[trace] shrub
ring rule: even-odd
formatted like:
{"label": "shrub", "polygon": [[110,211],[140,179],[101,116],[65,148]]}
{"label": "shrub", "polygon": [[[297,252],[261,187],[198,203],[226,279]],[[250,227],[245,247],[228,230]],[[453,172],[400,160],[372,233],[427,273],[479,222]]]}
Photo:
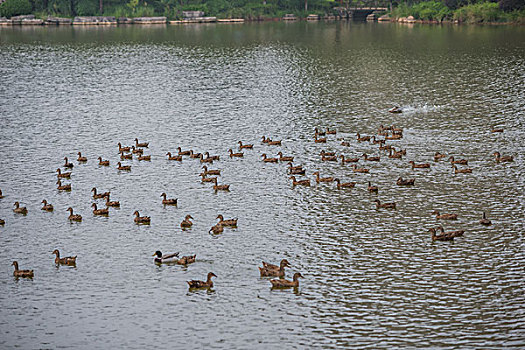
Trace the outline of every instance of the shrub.
{"label": "shrub", "polygon": [[0,16],[6,17],[10,17],[14,16],[21,15],[31,14],[32,10],[31,3],[27,0],[8,0],[0,5]]}
{"label": "shrub", "polygon": [[454,18],[461,22],[474,23],[489,22],[493,22],[504,19],[497,3],[485,2],[473,4],[463,7],[459,9],[454,12]]}

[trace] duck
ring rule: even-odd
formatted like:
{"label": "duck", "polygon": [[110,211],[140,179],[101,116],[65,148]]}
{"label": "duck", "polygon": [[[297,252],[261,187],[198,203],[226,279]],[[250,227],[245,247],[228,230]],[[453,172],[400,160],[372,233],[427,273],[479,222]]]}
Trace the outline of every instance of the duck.
{"label": "duck", "polygon": [[299,185],[306,186],[310,186],[310,181],[309,179],[303,180],[296,180],[295,176],[291,176],[290,178],[292,181],[292,185],[295,186]]}
{"label": "duck", "polygon": [[77,256],[73,256],[60,258],[60,253],[58,249],[56,249],[51,253],[56,255],[55,260],[55,264],[58,265],[60,264],[65,265],[76,265],[76,262]]}
{"label": "duck", "polygon": [[177,260],[176,263],[176,264],[181,265],[187,265],[195,262],[196,260],[196,254],[189,256],[184,256]]}
{"label": "duck", "polygon": [[379,199],[374,200],[375,204],[376,202],[376,207],[377,209],[381,208],[390,209],[396,209],[396,204],[395,202],[387,203],[381,203]]}
{"label": "duck", "polygon": [[266,138],[266,136],[262,136],[262,143],[268,143],[272,140],[270,138]]}
{"label": "duck", "polygon": [[398,133],[391,135],[387,135],[385,136],[385,140],[397,140],[402,139],[403,135],[399,133]]}
{"label": "duck", "polygon": [[202,163],[213,163],[214,160],[213,159],[209,157],[205,158],[204,155],[201,154],[200,161]]}
{"label": "duck", "polygon": [[346,188],[354,188],[356,184],[356,182],[351,182],[341,183],[340,179],[339,178],[335,178],[334,180],[337,184],[337,188],[339,189]]}
{"label": "duck", "polygon": [[285,267],[290,267],[290,266],[289,262],[285,259],[284,259],[280,261],[280,266],[276,269],[272,268],[276,265],[272,265],[272,267],[259,267],[260,275],[262,277],[284,277],[285,275]]}
{"label": "duck", "polygon": [[458,215],[456,214],[452,214],[448,213],[444,214],[440,214],[440,212],[436,210],[435,210],[431,213],[435,215],[436,215],[436,219],[451,220],[457,220]]}
{"label": "duck", "polygon": [[388,111],[388,112],[397,114],[398,113],[402,113],[402,109],[398,106],[395,106],[391,108]]}
{"label": "duck", "polygon": [[371,192],[376,192],[377,194],[378,190],[378,187],[376,186],[372,186],[370,180],[368,183],[368,191]]}
{"label": "duck", "polygon": [[229,189],[230,185],[218,185],[217,183],[217,179],[215,176],[213,183],[214,181],[214,185],[213,187],[215,191],[220,191],[218,190],[225,191],[229,191]]}
{"label": "duck", "polygon": [[382,139],[376,140],[376,136],[374,135],[371,140],[372,144],[381,144],[385,141]]}
{"label": "duck", "polygon": [[45,204],[42,206],[41,210],[48,211],[53,211],[54,209],[53,205],[47,202],[46,199],[43,199],[41,203]]}
{"label": "duck", "polygon": [[483,212],[483,216],[481,220],[479,222],[480,224],[488,226],[491,225],[491,220],[486,218],[486,216],[485,212]]}
{"label": "duck", "polygon": [[0,225],[5,225],[5,220],[1,219],[0,220]]}
{"label": "duck", "polygon": [[136,148],[135,146],[131,146],[131,151],[132,149],[131,153],[134,154],[142,155],[144,151],[144,150],[140,148]]}
{"label": "duck", "polygon": [[174,156],[172,156],[171,152],[168,152],[166,155],[168,156],[168,160],[181,161],[182,161],[182,156],[178,155]]}
{"label": "duck", "polygon": [[341,146],[344,146],[349,147],[350,146],[350,142],[346,141],[342,141],[341,144]]}
{"label": "duck", "polygon": [[80,162],[87,162],[87,158],[83,156],[82,156],[81,152],[76,153],[78,154],[77,161]]}
{"label": "duck", "polygon": [[312,174],[316,176],[316,181],[317,183],[326,182],[332,182],[334,181],[334,177],[326,177],[322,178],[320,177],[320,173],[317,171]]}
{"label": "duck", "polygon": [[150,224],[151,220],[151,218],[147,216],[145,216],[141,217],[138,210],[137,210],[132,214],[135,215],[134,222],[137,224]]}
{"label": "duck", "polygon": [[355,134],[357,135],[357,141],[360,142],[370,141],[371,140],[371,136],[365,136],[361,137],[360,133]]}
{"label": "duck", "polygon": [[71,184],[68,184],[62,185],[61,180],[59,179],[56,184],[58,185],[57,188],[58,190],[63,191],[71,191]]}
{"label": "duck", "polygon": [[282,145],[282,141],[281,140],[277,141],[270,140],[268,143],[268,145],[280,146]]}
{"label": "duck", "polygon": [[417,164],[413,161],[409,161],[409,162],[412,166],[412,169],[418,168],[421,169],[425,169],[430,168],[430,164],[428,163],[423,163]]}
{"label": "duck", "polygon": [[194,153],[194,151],[192,150],[190,150],[190,155],[189,153],[190,158],[195,159],[197,159],[201,157],[201,153]]}
{"label": "duck", "polygon": [[177,203],[178,199],[176,198],[169,199],[165,198],[167,197],[166,193],[163,193],[159,196],[162,197],[163,197],[162,204],[167,205],[177,205]]}
{"label": "duck", "polygon": [[110,197],[108,194],[106,197],[105,195],[106,201],[106,207],[120,207],[120,202],[118,201],[110,201]]}
{"label": "duck", "polygon": [[493,154],[496,158],[496,162],[513,162],[514,160],[513,156],[501,156],[499,152],[494,152],[494,154]]}
{"label": "duck", "polygon": [[192,227],[193,224],[191,220],[192,219],[194,218],[190,215],[186,215],[185,219],[180,223],[181,228],[188,228]]}
{"label": "duck", "polygon": [[318,138],[316,134],[314,137],[314,142],[317,143],[326,143],[327,141],[327,139],[325,138]]}
{"label": "duck", "polygon": [[445,158],[447,156],[444,154],[439,153],[441,152],[436,152],[434,156],[434,161],[437,162],[441,159]]}
{"label": "duck", "polygon": [[365,161],[380,161],[380,157],[375,157],[377,156],[372,157],[368,157],[368,156],[365,152],[363,155]]}
{"label": "duck", "polygon": [[262,261],[263,267],[268,269],[279,270],[281,265],[285,260],[288,265],[289,263],[286,259],[282,259],[279,265],[272,264],[264,261]]}
{"label": "duck", "polygon": [[326,132],[322,131],[320,131],[317,127],[314,129],[315,135],[320,136],[325,136],[326,134]]}
{"label": "duck", "polygon": [[138,158],[139,161],[151,161],[151,155],[139,155]]}
{"label": "duck", "polygon": [[468,160],[465,159],[455,160],[454,156],[450,156],[448,160],[452,163],[450,164],[455,164],[468,165]]}
{"label": "duck", "polygon": [[463,235],[465,231],[463,230],[451,231],[445,232],[443,226],[439,226],[438,228],[441,232],[442,234],[451,236],[456,237],[458,237],[463,236]]}
{"label": "duck", "polygon": [[263,162],[268,163],[276,163],[278,162],[278,158],[267,158],[267,155],[263,153],[261,156],[263,158]]}
{"label": "duck", "polygon": [[393,148],[389,148],[389,153],[388,157],[394,159],[402,159],[403,154],[402,153],[394,152],[394,150]]}
{"label": "duck", "polygon": [[109,215],[109,209],[107,208],[98,209],[96,203],[93,203],[91,207],[93,208],[93,214],[97,216],[105,216]]}
{"label": "duck", "polygon": [[396,182],[397,185],[402,186],[413,186],[415,182],[415,180],[414,178],[410,179],[404,179],[401,177],[399,177]]}
{"label": "duck", "polygon": [[118,145],[119,149],[119,153],[126,152],[130,152],[131,148],[132,147],[123,147],[119,141]]}
{"label": "duck", "polygon": [[57,178],[70,178],[72,173],[70,172],[68,172],[62,173],[60,169],[58,169],[56,170],[57,174]]}
{"label": "duck", "polygon": [[214,182],[216,178],[217,177],[213,177],[209,178],[205,176],[207,175],[204,173],[202,173],[198,174],[202,177],[201,180],[201,182]]}
{"label": "duck", "polygon": [[334,130],[329,130],[331,129],[327,128],[326,133],[328,135],[333,135],[337,134],[337,132],[334,128]]}
{"label": "duck", "polygon": [[365,168],[357,168],[357,167],[354,163],[353,167],[353,171],[355,172],[362,173],[369,173],[369,169]]}
{"label": "duck", "polygon": [[291,281],[284,279],[271,279],[270,281],[272,285],[272,288],[292,288],[290,287],[296,288],[299,286],[299,282],[298,278],[303,278],[302,274],[297,272],[293,276],[293,280]]}
{"label": "duck", "polygon": [[20,203],[18,201],[14,203],[15,209],[14,207],[13,212],[20,214],[26,215],[28,212],[27,208],[25,207],[20,207]]}
{"label": "duck", "polygon": [[302,166],[293,166],[293,165],[290,161],[288,164],[288,173],[294,175],[305,175],[305,169],[302,168]]}
{"label": "duck", "polygon": [[65,164],[64,165],[65,168],[73,168],[74,166],[74,164],[69,162],[68,163],[68,158],[66,157],[64,157]]}
{"label": "duck", "polygon": [[216,219],[220,220],[219,221],[218,223],[224,226],[236,227],[237,225],[238,220],[237,218],[231,219],[227,219],[225,220],[222,214],[219,214]]}
{"label": "duck", "polygon": [[230,158],[237,157],[244,157],[244,153],[242,152],[240,152],[234,153],[232,149],[228,149]]}
{"label": "duck", "polygon": [[472,169],[471,168],[459,169],[453,164],[452,167],[453,165],[454,172],[455,174],[462,173],[472,173]]}
{"label": "duck", "polygon": [[322,162],[323,161],[335,161],[336,163],[337,159],[337,156],[333,155],[334,156],[324,155],[321,157]]}
{"label": "duck", "polygon": [[190,150],[182,151],[181,147],[179,147],[177,148],[178,152],[178,155],[182,156],[187,155],[189,156],[191,152]]}
{"label": "duck", "polygon": [[122,171],[131,171],[131,166],[127,165],[127,166],[120,165],[122,164],[119,162],[117,164],[117,170]]}
{"label": "duck", "polygon": [[109,160],[103,160],[102,157],[98,157],[100,167],[101,166],[109,166],[110,164],[109,165]]}
{"label": "duck", "polygon": [[293,162],[294,158],[293,156],[283,156],[283,154],[280,150],[277,155],[279,156],[279,159],[282,163],[283,161],[286,162]]}
{"label": "duck", "polygon": [[207,276],[207,280],[206,281],[202,281],[196,280],[187,281],[188,284],[190,289],[208,288],[212,288],[213,286],[212,277],[217,277],[213,272],[209,272]]}
{"label": "duck", "polygon": [[70,206],[66,211],[69,211],[70,213],[69,217],[67,218],[71,221],[75,221],[79,222],[82,221],[82,216],[79,214],[73,214],[73,210]]}
{"label": "duck", "polygon": [[379,149],[380,150],[384,151],[386,150],[388,151],[394,149],[392,145],[386,145],[384,141],[380,144]]}
{"label": "duck", "polygon": [[220,175],[221,170],[212,169],[208,170],[207,166],[203,165],[202,168],[204,171],[203,173],[206,175]]}
{"label": "duck", "polygon": [[435,240],[442,241],[453,241],[454,237],[453,235],[441,234],[437,234],[435,228],[430,228],[429,231],[431,232],[432,236],[432,241],[437,241]]}
{"label": "duck", "polygon": [[216,160],[220,160],[220,156],[218,155],[210,155],[210,153],[209,152],[205,152],[204,154],[207,158],[208,159]]}
{"label": "duck", "polygon": [[219,223],[218,223],[212,227],[211,228],[209,231],[209,233],[218,234],[222,233],[224,230],[223,225],[222,225]]}
{"label": "duck", "polygon": [[334,152],[328,152],[324,150],[323,149],[320,153],[321,156],[334,156],[337,154]]}
{"label": "duck", "polygon": [[122,152],[120,152],[120,159],[123,160],[129,159],[133,159],[133,157],[131,153],[130,154],[126,154]]}
{"label": "duck", "polygon": [[494,133],[500,133],[504,132],[504,129],[502,128],[492,128],[491,132]]}
{"label": "duck", "polygon": [[393,152],[397,154],[406,155],[406,149],[402,150],[401,148],[398,152],[395,148],[396,147],[392,147]]}
{"label": "duck", "polygon": [[0,199],[4,197],[3,196],[1,189],[0,190]]}
{"label": "duck", "polygon": [[98,193],[97,194],[97,190],[94,186],[91,191],[92,193],[93,191],[93,196],[91,196],[95,199],[98,199],[103,198],[110,195],[110,192]]}
{"label": "duck", "polygon": [[32,270],[19,270],[18,262],[17,261],[13,261],[12,266],[14,266],[14,271],[13,276],[19,278],[17,277],[28,278],[33,278],[34,276],[34,271]]}
{"label": "duck", "polygon": [[164,255],[160,252],[162,251],[157,250],[152,256],[154,256],[154,262],[158,264],[167,263],[165,264],[173,263],[177,263],[179,254],[179,252]]}
{"label": "duck", "polygon": [[239,149],[253,149],[253,144],[243,144],[242,141],[238,141],[239,147]]}
{"label": "duck", "polygon": [[359,158],[344,158],[346,157],[342,154],[338,157],[341,158],[341,163],[343,164],[350,163],[354,163],[359,161]]}
{"label": "duck", "polygon": [[135,138],[135,146],[137,147],[148,148],[149,144],[148,142],[139,143],[138,138]]}

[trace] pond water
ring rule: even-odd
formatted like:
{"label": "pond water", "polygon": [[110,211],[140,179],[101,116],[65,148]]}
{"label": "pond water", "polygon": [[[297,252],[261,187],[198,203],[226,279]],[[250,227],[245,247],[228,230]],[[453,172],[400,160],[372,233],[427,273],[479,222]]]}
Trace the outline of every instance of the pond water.
{"label": "pond water", "polygon": [[[525,139],[525,27],[429,26],[372,23],[313,22],[218,25],[89,27],[0,27],[0,187],[4,196],[0,201],[0,266],[0,348],[179,348],[196,347],[237,349],[258,348],[486,348],[518,347],[525,345],[524,169]],[[230,184],[230,192],[213,192],[212,185],[200,183],[201,162],[185,156],[182,162],[167,160],[166,152],[176,153],[178,147],[221,156],[209,168],[222,170],[219,184]],[[291,264],[285,277],[299,271],[303,276],[298,289],[272,290],[269,280],[258,275],[262,260],[277,263],[285,257]],[[408,151],[403,159],[391,159],[374,144],[356,141],[356,134],[375,135],[380,125],[403,127],[403,139],[389,143]],[[280,150],[306,168],[312,187],[292,186],[285,163],[263,163],[261,155],[275,156]],[[118,142],[129,147],[135,138],[149,142],[151,161],[123,160],[132,172],[118,172]],[[349,157],[382,156],[379,162],[358,161],[370,174],[354,173],[350,165],[320,161],[322,149]],[[91,203],[105,204],[90,197],[93,186],[121,202],[121,209],[111,208],[108,217],[93,217]],[[197,261],[187,266],[153,264],[154,251],[197,254]],[[56,169],[63,165],[65,155],[74,163],[71,193],[56,190]],[[468,160],[472,174],[455,174],[447,159],[434,163],[433,154],[439,152]],[[208,233],[218,214],[239,219],[238,227],[214,236]],[[452,242],[432,241],[429,229],[442,224],[447,230],[466,230]],[[315,184],[314,172],[357,183],[354,189],[338,190],[334,183]],[[185,281],[204,278],[211,271],[218,275],[211,290],[190,291]],[[76,267],[55,266],[52,250],[59,249],[63,256],[78,255]],[[16,259],[22,269],[34,269],[34,279],[14,279],[11,263]],[[240,158],[229,158],[228,149],[237,150],[238,140],[255,145]],[[314,128],[338,130],[323,144],[314,142]],[[459,214],[456,221],[437,220],[432,210]],[[151,217],[151,225],[134,225],[133,211]],[[376,209],[374,199],[397,203],[397,210]],[[161,205],[161,192],[179,200],[177,207]],[[69,223],[67,207],[84,216],[82,223]],[[495,163],[493,152],[514,156],[512,163]],[[416,178],[414,187],[396,186],[397,177]],[[180,223],[188,213],[195,219],[192,229],[181,230]],[[26,217],[12,212],[16,200],[29,209]],[[263,135],[282,141],[281,147],[260,143]],[[43,198],[55,206],[53,213],[39,210]],[[493,223],[488,228],[478,223],[484,210]],[[410,161],[432,164],[430,169],[411,169]],[[368,181],[379,187],[378,195],[367,192]],[[404,110],[400,115],[386,112],[396,104]],[[98,166],[98,156],[110,160],[110,167]],[[78,151],[89,159],[84,165],[76,161]],[[504,128],[504,133],[491,133],[493,127]]]}

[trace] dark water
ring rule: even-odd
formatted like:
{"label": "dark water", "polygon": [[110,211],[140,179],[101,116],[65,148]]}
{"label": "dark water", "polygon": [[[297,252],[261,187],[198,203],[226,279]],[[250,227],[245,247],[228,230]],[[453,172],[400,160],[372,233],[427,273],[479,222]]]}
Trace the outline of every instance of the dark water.
{"label": "dark water", "polygon": [[[196,347],[237,349],[256,348],[515,348],[525,345],[524,241],[525,29],[521,27],[407,26],[337,22],[95,28],[62,27],[26,28],[0,28],[0,190],[0,218],[7,222],[0,230],[0,348],[179,348]],[[280,149],[305,166],[310,180],[314,171],[358,183],[353,190],[338,190],[331,184],[292,188],[284,164],[264,164],[260,154],[275,156]],[[210,185],[200,183],[201,163],[186,157],[182,163],[167,161],[165,153],[180,148],[222,155],[210,168],[221,169],[220,183],[231,184],[231,192],[215,194]],[[408,151],[404,160],[391,160],[374,145],[356,142],[356,132],[372,135],[380,124],[403,127],[404,139],[391,142]],[[304,275],[297,290],[271,290],[269,281],[256,270],[263,260],[276,263],[284,257],[292,263],[286,277],[298,271]],[[135,137],[150,142],[151,162],[123,161],[133,167],[130,173],[117,172],[118,142],[131,146]],[[367,162],[369,174],[355,174],[349,165],[320,161],[319,151],[325,149],[349,156],[382,155],[380,163]],[[446,229],[467,231],[453,242],[432,242],[428,229],[439,223],[431,213],[435,209],[460,215],[456,222],[442,222]],[[66,156],[75,161],[78,150],[90,159],[84,166],[74,161],[71,193],[56,191],[56,171]],[[91,188],[112,192],[112,200],[121,200],[121,209],[111,209],[109,217],[93,217]],[[150,255],[157,250],[197,255],[197,262],[188,266],[155,266]],[[432,162],[435,151],[468,159],[473,175],[454,174],[448,162]],[[214,237],[208,232],[218,214],[239,218],[239,226]],[[218,276],[212,291],[188,292],[186,280],[203,279],[210,270]],[[52,252],[56,247],[65,255],[78,255],[77,268],[55,267]],[[227,151],[240,141],[256,144],[242,159],[229,159]],[[33,280],[13,278],[12,260],[36,271]],[[337,129],[325,145],[313,143],[314,127]],[[397,201],[397,211],[376,210],[372,200]],[[153,219],[150,226],[135,226],[132,213],[137,210]],[[403,189],[394,183],[399,176],[416,178],[416,187]],[[162,207],[160,193],[179,198],[178,207]],[[70,206],[84,217],[83,223],[69,223],[66,208]],[[495,151],[514,156],[515,162],[497,164],[492,155]],[[183,232],[178,225],[188,213],[194,217],[194,227]],[[433,163],[430,170],[411,170],[409,160]],[[15,200],[30,210],[26,217],[12,213]],[[282,147],[262,145],[263,134],[282,141]],[[44,197],[56,207],[52,214],[39,210]],[[485,210],[494,224],[487,228],[477,223]],[[379,186],[379,195],[368,194],[367,181]],[[406,111],[396,116],[386,111],[395,104]],[[110,159],[111,167],[98,167],[96,157]],[[504,128],[504,133],[490,133],[495,126]],[[351,143],[342,147],[341,138]]]}

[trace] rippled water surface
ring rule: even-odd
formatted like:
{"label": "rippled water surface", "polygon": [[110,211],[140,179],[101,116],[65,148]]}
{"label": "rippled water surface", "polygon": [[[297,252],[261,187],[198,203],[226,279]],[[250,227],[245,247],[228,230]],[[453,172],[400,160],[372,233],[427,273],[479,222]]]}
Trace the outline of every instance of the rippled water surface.
{"label": "rippled water surface", "polygon": [[[0,229],[0,348],[208,348],[244,349],[249,348],[513,348],[525,345],[524,231],[525,31],[523,27],[409,26],[336,22],[94,28],[62,27],[26,28],[0,28],[0,190],[0,218],[7,222]],[[213,192],[211,185],[200,183],[201,162],[185,157],[182,162],[168,161],[165,154],[180,147],[222,156],[209,167],[223,170],[218,182],[231,185],[230,193]],[[408,151],[403,160],[391,160],[375,145],[356,141],[356,133],[373,136],[380,124],[404,128],[403,140],[389,142]],[[287,277],[298,271],[304,276],[297,290],[271,290],[269,279],[258,277],[261,260],[277,263],[283,257],[291,262]],[[135,138],[150,142],[151,162],[122,161],[133,168],[130,173],[117,172],[118,142],[131,146]],[[304,166],[313,186],[293,188],[284,164],[263,164],[261,154],[276,155],[279,150]],[[359,161],[371,174],[354,174],[350,165],[320,161],[321,149],[352,157],[368,154],[381,157],[380,163]],[[92,186],[123,203],[106,218],[91,215]],[[186,267],[153,264],[151,255],[157,250],[197,255],[197,262]],[[71,193],[56,191],[56,171],[66,156],[74,162]],[[432,162],[435,151],[468,159],[472,174],[454,174],[448,161]],[[428,229],[442,223],[447,230],[465,230],[465,234],[451,242],[432,242]],[[218,214],[239,219],[238,227],[213,236],[208,232]],[[334,184],[314,184],[314,172],[358,183],[353,190],[338,190]],[[188,291],[186,280],[203,279],[210,270],[217,275],[213,290]],[[65,255],[78,255],[77,267],[55,267],[52,252],[56,247]],[[14,279],[11,261],[36,271],[34,279]],[[228,158],[228,148],[236,151],[238,140],[255,145],[242,159]],[[314,127],[336,129],[325,144],[313,143]],[[459,215],[457,222],[439,222],[431,213],[435,210]],[[150,226],[135,226],[132,213],[137,210],[153,219]],[[376,210],[373,199],[397,203],[398,210]],[[401,188],[394,183],[399,176],[416,179],[414,188]],[[69,223],[66,208],[70,206],[84,218],[82,223]],[[160,193],[179,198],[177,207],[162,206]],[[179,224],[188,213],[194,217],[194,227],[182,232]],[[514,156],[514,163],[495,163],[493,152]],[[409,160],[432,163],[430,170],[410,169]],[[16,215],[12,210],[15,200],[28,208],[27,216]],[[56,206],[53,213],[40,211],[43,197]],[[261,144],[263,134],[283,143],[281,147]],[[494,223],[489,228],[478,224],[483,210]],[[395,104],[405,109],[403,114],[391,114],[386,111]],[[75,161],[78,150],[90,160],[84,165]],[[379,187],[378,195],[367,192],[368,180]],[[97,166],[98,156],[111,161],[110,167]],[[504,133],[490,133],[493,126],[504,128]]]}

